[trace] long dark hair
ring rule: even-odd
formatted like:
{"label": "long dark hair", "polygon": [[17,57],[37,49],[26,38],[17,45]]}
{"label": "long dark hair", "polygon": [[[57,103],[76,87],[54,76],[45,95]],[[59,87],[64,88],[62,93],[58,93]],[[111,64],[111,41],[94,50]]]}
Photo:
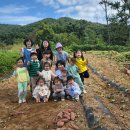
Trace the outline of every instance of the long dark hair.
{"label": "long dark hair", "polygon": [[76,58],[76,53],[79,51],[81,52],[81,57],[84,62],[84,57],[82,51],[81,50],[78,50],[74,52],[73,57]]}
{"label": "long dark hair", "polygon": [[48,45],[47,50],[51,50],[51,47],[49,41],[47,40],[43,40],[41,44],[41,48],[44,52],[45,50],[45,49],[43,45],[43,43],[44,41],[48,42]]}

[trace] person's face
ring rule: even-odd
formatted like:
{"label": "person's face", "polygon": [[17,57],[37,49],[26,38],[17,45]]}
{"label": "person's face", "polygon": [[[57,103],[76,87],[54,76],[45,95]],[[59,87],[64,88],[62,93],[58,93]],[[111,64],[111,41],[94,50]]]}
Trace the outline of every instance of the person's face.
{"label": "person's face", "polygon": [[58,69],[60,70],[64,70],[64,65],[58,64]]}
{"label": "person's face", "polygon": [[61,81],[59,80],[55,80],[55,85],[57,85],[61,84]]}
{"label": "person's face", "polygon": [[76,56],[78,58],[82,57],[81,56],[81,51],[77,51]]}
{"label": "person's face", "polygon": [[50,54],[45,54],[45,56],[48,60],[50,58]]}
{"label": "person's face", "polygon": [[47,48],[49,44],[47,43],[49,42],[45,41],[43,43],[43,47],[46,48]]}
{"label": "person's face", "polygon": [[67,76],[67,72],[62,72],[62,76],[65,77],[63,76]]}
{"label": "person's face", "polygon": [[69,85],[73,85],[74,81],[73,79],[69,80],[68,83]]}
{"label": "person's face", "polygon": [[32,43],[31,42],[30,40],[26,42],[26,44],[27,48],[31,48]]}
{"label": "person's face", "polygon": [[37,60],[37,54],[36,56],[35,54],[31,56],[32,60]]}
{"label": "person's face", "polygon": [[46,63],[44,67],[47,72],[50,68],[51,67],[47,64]]}
{"label": "person's face", "polygon": [[70,61],[71,66],[72,65],[75,65],[75,61]]}
{"label": "person's face", "polygon": [[57,48],[57,50],[60,54],[62,51],[62,47]]}
{"label": "person's face", "polygon": [[41,87],[42,86],[44,85],[44,81],[43,80],[39,80],[38,83]]}
{"label": "person's face", "polygon": [[19,67],[23,67],[23,61],[21,60],[20,59],[17,63],[18,68]]}

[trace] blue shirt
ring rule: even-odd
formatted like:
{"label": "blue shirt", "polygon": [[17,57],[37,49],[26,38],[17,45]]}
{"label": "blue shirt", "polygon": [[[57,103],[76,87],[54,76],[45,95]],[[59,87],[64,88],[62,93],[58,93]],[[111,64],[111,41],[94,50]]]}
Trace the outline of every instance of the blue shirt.
{"label": "blue shirt", "polygon": [[71,85],[68,85],[68,90],[69,96],[70,94],[73,98],[75,95],[75,94],[79,94],[80,96],[81,92],[81,91],[78,84],[75,82]]}

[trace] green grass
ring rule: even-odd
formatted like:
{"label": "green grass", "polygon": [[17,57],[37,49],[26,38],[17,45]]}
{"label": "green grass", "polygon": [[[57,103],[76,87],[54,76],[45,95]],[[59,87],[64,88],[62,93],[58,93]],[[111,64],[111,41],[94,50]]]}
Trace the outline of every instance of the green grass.
{"label": "green grass", "polygon": [[17,64],[16,63],[16,59],[20,57],[20,48],[22,48],[22,45],[18,44],[20,45],[7,46],[6,48],[1,48],[0,51],[0,76],[4,75],[8,73],[12,70],[13,70],[13,65]]}

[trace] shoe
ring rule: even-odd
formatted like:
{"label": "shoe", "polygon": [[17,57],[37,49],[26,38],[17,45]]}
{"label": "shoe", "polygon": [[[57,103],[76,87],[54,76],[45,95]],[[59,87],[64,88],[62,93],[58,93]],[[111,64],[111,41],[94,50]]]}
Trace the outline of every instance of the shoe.
{"label": "shoe", "polygon": [[26,99],[22,99],[24,100],[21,102],[25,103],[26,101]]}
{"label": "shoe", "polygon": [[22,102],[21,98],[20,100],[19,98],[19,104],[23,103]]}
{"label": "shoe", "polygon": [[55,102],[58,102],[56,101],[58,100],[54,99]]}
{"label": "shoe", "polygon": [[83,93],[87,93],[85,89],[84,88]]}
{"label": "shoe", "polygon": [[64,101],[66,99],[61,99],[61,101]]}

